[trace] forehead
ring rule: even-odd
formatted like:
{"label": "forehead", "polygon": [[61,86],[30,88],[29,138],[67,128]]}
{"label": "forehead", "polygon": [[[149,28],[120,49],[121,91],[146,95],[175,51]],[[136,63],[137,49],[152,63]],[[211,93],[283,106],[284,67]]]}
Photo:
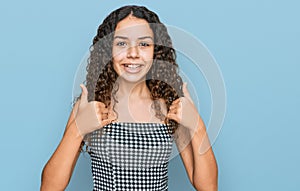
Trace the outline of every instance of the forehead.
{"label": "forehead", "polygon": [[145,36],[149,36],[153,37],[153,33],[147,21],[143,19],[137,18],[133,16],[129,15],[129,16],[125,18],[118,23],[116,27],[115,34],[115,36],[124,36],[130,38],[137,38]]}

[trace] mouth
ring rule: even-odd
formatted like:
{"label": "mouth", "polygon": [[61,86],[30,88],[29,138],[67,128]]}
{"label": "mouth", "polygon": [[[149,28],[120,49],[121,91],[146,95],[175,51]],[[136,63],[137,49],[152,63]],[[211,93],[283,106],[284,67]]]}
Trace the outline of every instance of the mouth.
{"label": "mouth", "polygon": [[125,63],[127,64],[122,64],[123,69],[127,72],[129,73],[133,73],[132,74],[140,72],[142,70],[143,66],[142,64],[137,64],[127,63],[129,64]]}

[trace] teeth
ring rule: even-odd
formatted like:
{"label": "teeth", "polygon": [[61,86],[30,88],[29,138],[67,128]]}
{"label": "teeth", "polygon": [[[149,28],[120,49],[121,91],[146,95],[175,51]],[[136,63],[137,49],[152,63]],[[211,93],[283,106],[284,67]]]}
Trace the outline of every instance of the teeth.
{"label": "teeth", "polygon": [[140,66],[138,65],[134,65],[131,64],[127,65],[124,66],[131,68],[136,68]]}

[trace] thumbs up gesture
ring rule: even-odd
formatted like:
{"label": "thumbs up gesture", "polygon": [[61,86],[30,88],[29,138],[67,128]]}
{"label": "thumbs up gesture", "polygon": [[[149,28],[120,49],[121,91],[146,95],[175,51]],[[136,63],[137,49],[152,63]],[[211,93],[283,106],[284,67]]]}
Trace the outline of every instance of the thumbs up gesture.
{"label": "thumbs up gesture", "polygon": [[109,116],[109,111],[106,107],[104,103],[98,101],[94,101],[88,102],[88,92],[86,87],[82,84],[80,86],[82,90],[81,98],[80,99],[74,106],[78,108],[74,110],[74,112],[75,120],[77,128],[78,129],[81,136],[83,137],[87,134],[99,129],[113,121],[112,115]]}
{"label": "thumbs up gesture", "polygon": [[193,132],[197,128],[199,121],[200,117],[196,108],[188,91],[186,82],[183,85],[183,89],[184,97],[181,97],[173,101],[169,109],[167,116],[167,118],[171,119],[182,125],[187,128]]}

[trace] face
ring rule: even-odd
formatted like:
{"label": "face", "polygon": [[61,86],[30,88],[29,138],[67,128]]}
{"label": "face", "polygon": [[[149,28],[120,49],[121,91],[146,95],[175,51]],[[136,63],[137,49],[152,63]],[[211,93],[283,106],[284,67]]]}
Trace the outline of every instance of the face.
{"label": "face", "polygon": [[120,21],[117,25],[114,36],[112,53],[113,55],[113,66],[118,75],[123,79],[129,82],[137,82],[145,79],[146,75],[152,66],[154,50],[154,39],[152,30],[146,20],[137,18],[131,15]]}

